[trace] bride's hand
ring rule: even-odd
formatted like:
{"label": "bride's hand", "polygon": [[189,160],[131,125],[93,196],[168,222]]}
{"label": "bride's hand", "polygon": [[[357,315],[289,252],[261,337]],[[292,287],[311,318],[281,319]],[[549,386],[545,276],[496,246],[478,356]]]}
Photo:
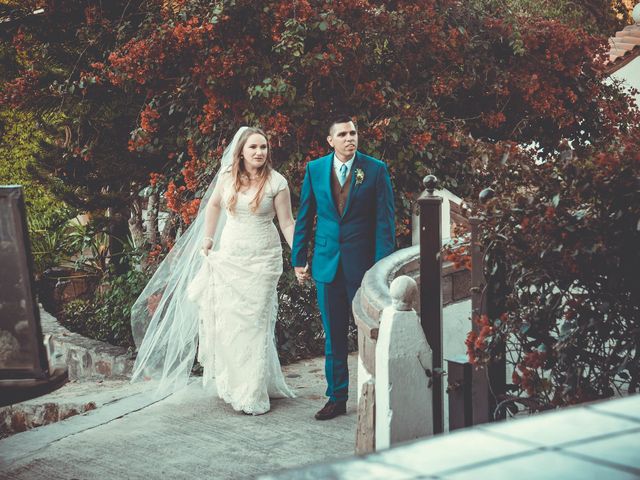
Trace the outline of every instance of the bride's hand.
{"label": "bride's hand", "polygon": [[204,240],[203,238],[202,251],[204,255],[204,256],[208,256],[209,250],[211,250],[211,249],[213,245],[213,240],[210,238],[205,238]]}
{"label": "bride's hand", "polygon": [[299,284],[302,285],[309,280],[310,276],[309,271],[309,266],[308,264],[304,267],[294,267],[295,274]]}

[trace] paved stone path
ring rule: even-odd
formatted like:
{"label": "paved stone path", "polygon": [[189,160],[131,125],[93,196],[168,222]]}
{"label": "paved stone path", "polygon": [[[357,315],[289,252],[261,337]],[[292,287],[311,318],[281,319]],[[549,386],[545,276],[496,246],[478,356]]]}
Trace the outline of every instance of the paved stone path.
{"label": "paved stone path", "polygon": [[[283,469],[350,457],[355,447],[356,409],[355,389],[357,356],[353,353],[350,357],[351,391],[347,415],[325,422],[314,421],[313,415],[324,403],[323,358],[301,362],[285,367],[285,375],[298,394],[296,399],[273,400],[271,413],[255,417],[236,413],[222,401],[205,394],[199,381],[192,382],[185,390],[155,403],[149,393],[133,389],[130,395],[116,395],[118,399],[95,410],[60,422],[17,434],[0,441],[0,479],[44,479],[140,479],[249,478]],[[120,388],[132,388],[126,384]]]}

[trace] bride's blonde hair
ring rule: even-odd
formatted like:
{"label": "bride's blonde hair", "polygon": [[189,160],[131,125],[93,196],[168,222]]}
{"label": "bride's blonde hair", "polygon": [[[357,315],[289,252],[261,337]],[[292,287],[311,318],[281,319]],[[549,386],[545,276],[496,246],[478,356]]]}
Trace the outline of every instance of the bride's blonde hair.
{"label": "bride's blonde hair", "polygon": [[271,163],[271,151],[268,137],[260,128],[254,127],[247,127],[242,133],[238,140],[233,156],[233,161],[231,169],[231,176],[233,188],[233,192],[227,203],[227,209],[232,213],[234,212],[238,197],[238,193],[242,187],[249,184],[249,178],[242,155],[243,148],[251,135],[256,134],[263,136],[267,143],[267,156],[264,164],[258,170],[258,175],[259,180],[258,187],[256,194],[250,203],[251,211],[256,212],[264,194],[264,190],[272,168]]}

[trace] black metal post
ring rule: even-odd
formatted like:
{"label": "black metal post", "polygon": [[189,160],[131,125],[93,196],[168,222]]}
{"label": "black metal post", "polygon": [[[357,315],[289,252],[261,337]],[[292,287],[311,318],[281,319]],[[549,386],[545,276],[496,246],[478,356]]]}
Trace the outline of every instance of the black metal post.
{"label": "black metal post", "polygon": [[441,251],[441,216],[442,198],[433,194],[437,184],[437,177],[428,174],[423,181],[426,189],[418,199],[418,203],[420,207],[420,292],[421,324],[433,354],[433,371],[432,382],[433,404],[433,418],[434,434],[442,433],[444,429],[444,398],[442,373],[443,362],[442,340],[443,336],[442,326]]}
{"label": "black metal post", "polygon": [[482,290],[484,287],[483,262],[483,252],[479,240],[479,227],[481,220],[475,216],[469,219],[471,234],[471,240],[470,248],[472,269],[471,270],[471,280],[472,286],[471,290],[472,310],[472,329],[475,333],[479,333],[478,324],[473,320],[482,314]]}
{"label": "black metal post", "polygon": [[473,425],[473,416],[472,379],[473,371],[471,363],[464,358],[447,359],[448,394],[449,416],[449,431],[467,427]]}
{"label": "black metal post", "polygon": [[[490,362],[487,367],[487,371],[489,392],[489,399],[490,421],[504,419],[507,413],[503,410],[494,415],[497,406],[506,392],[506,347],[503,341],[495,350],[496,355]],[[487,306],[487,314],[491,320],[497,319],[504,312],[502,300],[504,292],[500,291],[498,286],[498,290],[492,288],[487,291],[487,296],[486,300]]]}
{"label": "black metal post", "polygon": [[[492,361],[487,367],[483,366],[475,368],[472,375],[472,404],[473,425],[494,421],[493,414],[497,404],[497,397],[504,394],[506,390],[506,365],[504,344],[498,351],[499,358]],[[480,218],[470,218],[471,232],[472,282],[472,314],[473,320],[486,313],[491,320],[495,320],[502,312],[500,307],[503,291],[497,291],[494,284],[488,285],[484,273],[484,251],[480,243],[480,229],[483,222]],[[479,201],[484,204],[495,196],[494,189],[486,188],[479,194]],[[474,320],[472,327],[474,332],[479,333],[479,326]]]}
{"label": "black metal post", "polygon": [[[504,418],[504,413],[500,414],[497,418],[493,416],[495,409],[500,399],[506,392],[506,352],[505,345],[503,344],[497,348],[497,358],[495,358],[489,363],[487,372],[489,392],[489,397],[490,421]],[[486,283],[486,289],[484,301],[484,311],[481,313],[486,313],[491,321],[497,320],[504,311],[504,299],[507,294],[504,275],[504,269],[501,263],[496,263],[497,270]],[[486,203],[495,197],[495,191],[490,188],[485,188],[479,195],[479,202]]]}
{"label": "black metal post", "polygon": [[[479,237],[479,230],[482,219],[475,217],[469,219],[471,230],[471,252],[472,270],[471,274],[472,280],[472,329],[477,335],[479,332],[479,326],[475,320],[486,312],[486,307],[483,303],[485,297],[484,293],[485,283],[483,272],[483,250],[480,244]],[[490,389],[487,369],[483,366],[473,368],[471,377],[469,379],[473,393],[471,398],[472,404],[471,408],[472,414],[472,425],[490,422],[492,418],[491,412]],[[450,417],[454,413],[450,410]]]}

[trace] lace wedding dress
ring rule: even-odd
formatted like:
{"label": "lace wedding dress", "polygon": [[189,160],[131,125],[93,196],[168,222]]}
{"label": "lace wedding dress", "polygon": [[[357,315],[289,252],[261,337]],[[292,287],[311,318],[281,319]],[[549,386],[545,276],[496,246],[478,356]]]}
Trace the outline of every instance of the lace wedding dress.
{"label": "lace wedding dress", "polygon": [[[217,249],[210,252],[203,260],[202,274],[197,275],[189,289],[196,288],[200,312],[198,360],[204,368],[203,377],[204,384],[215,381],[218,396],[237,410],[252,414],[262,414],[270,409],[270,398],[285,398],[294,396],[284,380],[276,350],[275,328],[278,306],[276,286],[283,270],[282,249],[279,235],[273,221],[275,215],[274,196],[288,185],[285,178],[273,170],[257,210],[253,212],[250,205],[256,191],[239,192],[234,212],[228,214]],[[229,172],[221,174],[223,209],[233,189]]]}

